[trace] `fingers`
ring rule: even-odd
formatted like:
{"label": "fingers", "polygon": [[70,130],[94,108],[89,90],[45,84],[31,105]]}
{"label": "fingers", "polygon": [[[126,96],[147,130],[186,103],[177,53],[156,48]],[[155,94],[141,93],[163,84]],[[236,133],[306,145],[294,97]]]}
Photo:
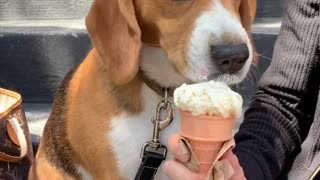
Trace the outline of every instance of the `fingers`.
{"label": "fingers", "polygon": [[169,176],[171,180],[203,180],[206,178],[202,175],[198,174],[191,171],[180,163],[174,160],[169,160],[165,162],[163,166],[163,170],[166,175]]}
{"label": "fingers", "polygon": [[188,162],[190,158],[190,153],[188,149],[185,144],[181,141],[181,136],[178,134],[173,134],[169,139],[168,146],[170,151],[177,160],[183,162]]}
{"label": "fingers", "polygon": [[[163,170],[167,176],[168,175],[172,180],[182,180],[180,179],[189,180],[204,180],[205,178],[204,176],[197,173],[193,172],[183,165],[181,162],[188,162],[190,159],[190,153],[188,149],[185,144],[181,141],[181,136],[178,134],[173,134],[169,139],[168,148],[175,158],[175,160],[169,160],[164,163]],[[231,178],[230,180],[246,180],[243,170],[239,163],[238,159],[233,153],[231,150],[228,150],[222,158],[223,159],[227,159],[230,163],[231,165],[234,169],[235,173]]]}
{"label": "fingers", "polygon": [[222,159],[227,159],[233,167],[238,166],[239,166],[239,163],[237,158],[233,153],[231,150],[228,150],[222,157]]}
{"label": "fingers", "polygon": [[244,174],[244,172],[241,166],[240,165],[240,164],[237,157],[235,156],[231,150],[228,150],[224,155],[222,158],[223,159],[227,159],[231,165],[234,169],[235,173],[231,178],[230,180],[246,180],[246,178]]}

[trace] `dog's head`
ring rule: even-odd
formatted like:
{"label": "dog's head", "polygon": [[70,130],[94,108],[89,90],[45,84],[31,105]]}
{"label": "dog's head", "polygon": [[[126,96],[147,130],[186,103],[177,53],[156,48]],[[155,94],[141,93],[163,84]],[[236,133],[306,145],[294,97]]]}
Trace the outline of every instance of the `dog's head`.
{"label": "dog's head", "polygon": [[[256,0],[95,0],[87,18],[87,28],[93,43],[100,57],[105,64],[110,77],[116,84],[123,84],[128,82],[134,78],[140,68],[147,72],[151,77],[159,82],[167,74],[159,77],[160,73],[168,72],[162,68],[170,69],[168,83],[163,82],[159,83],[165,86],[177,86],[184,82],[198,82],[203,80],[216,79],[224,79],[232,83],[240,82],[246,75],[253,60],[253,54],[254,48],[251,42],[250,28],[255,16],[256,6]],[[140,58],[141,49],[148,49],[152,53],[147,56],[148,58]],[[165,57],[160,60],[151,56],[159,53],[158,48],[152,46],[160,46],[163,52],[160,56]],[[154,60],[162,62],[155,63]],[[164,58],[167,62],[163,63]],[[138,60],[142,59],[143,63]]]}

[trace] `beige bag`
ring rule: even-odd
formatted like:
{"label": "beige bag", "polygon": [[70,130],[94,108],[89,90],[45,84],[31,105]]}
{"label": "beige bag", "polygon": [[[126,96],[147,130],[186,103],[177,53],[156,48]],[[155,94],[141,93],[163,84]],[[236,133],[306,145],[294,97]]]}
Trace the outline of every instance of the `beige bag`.
{"label": "beige bag", "polygon": [[21,179],[27,179],[28,172],[31,165],[34,160],[34,156],[32,148],[31,139],[27,124],[26,116],[22,107],[22,98],[18,93],[4,89],[0,88],[0,179],[10,180]]}

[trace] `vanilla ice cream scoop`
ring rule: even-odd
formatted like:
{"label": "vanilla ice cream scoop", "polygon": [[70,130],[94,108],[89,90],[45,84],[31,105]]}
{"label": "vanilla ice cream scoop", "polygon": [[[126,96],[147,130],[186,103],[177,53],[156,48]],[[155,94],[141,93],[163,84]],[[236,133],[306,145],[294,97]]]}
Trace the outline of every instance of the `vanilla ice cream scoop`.
{"label": "vanilla ice cream scoop", "polygon": [[211,82],[204,82],[196,84],[188,85],[184,84],[180,87],[175,90],[174,95],[174,101],[176,106],[185,111],[191,112],[193,116],[202,115],[209,115],[222,116],[226,118],[233,116],[236,118],[240,117],[242,112],[242,105],[243,101],[241,96],[237,93],[231,90],[226,84],[219,82],[209,81]]}

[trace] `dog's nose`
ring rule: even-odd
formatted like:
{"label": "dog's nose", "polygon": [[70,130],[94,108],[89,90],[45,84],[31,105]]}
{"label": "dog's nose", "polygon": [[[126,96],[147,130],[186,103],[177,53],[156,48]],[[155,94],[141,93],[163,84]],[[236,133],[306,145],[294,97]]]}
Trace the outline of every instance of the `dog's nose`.
{"label": "dog's nose", "polygon": [[212,46],[211,49],[211,55],[214,62],[214,63],[222,73],[233,73],[238,71],[243,67],[249,56],[249,50],[246,44],[235,45],[223,44],[225,45]]}

